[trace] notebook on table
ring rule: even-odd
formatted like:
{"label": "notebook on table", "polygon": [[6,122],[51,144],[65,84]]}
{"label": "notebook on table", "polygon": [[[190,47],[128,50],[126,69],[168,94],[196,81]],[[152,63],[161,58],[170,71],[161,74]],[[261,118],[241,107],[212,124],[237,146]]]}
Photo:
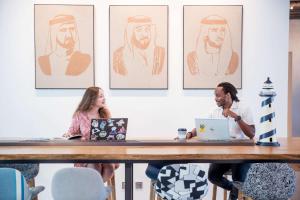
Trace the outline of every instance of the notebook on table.
{"label": "notebook on table", "polygon": [[92,119],[91,124],[90,136],[90,140],[94,141],[103,140],[111,140],[122,141],[126,139],[127,126],[128,122],[128,118],[110,118],[106,119],[102,118],[104,119]]}
{"label": "notebook on table", "polygon": [[196,118],[195,120],[195,124],[197,136],[197,138],[200,142],[204,142],[206,143],[220,145],[218,144],[231,145],[255,145],[254,141],[246,138],[244,139],[240,139],[232,138],[230,135],[229,124],[229,120],[227,119],[221,119],[201,118]]}

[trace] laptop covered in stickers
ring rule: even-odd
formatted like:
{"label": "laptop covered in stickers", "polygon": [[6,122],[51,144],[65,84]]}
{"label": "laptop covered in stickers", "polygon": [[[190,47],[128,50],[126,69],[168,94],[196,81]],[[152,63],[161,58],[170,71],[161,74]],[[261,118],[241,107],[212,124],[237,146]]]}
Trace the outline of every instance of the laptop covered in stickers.
{"label": "laptop covered in stickers", "polygon": [[104,118],[100,119],[92,119],[91,124],[90,136],[90,140],[94,141],[105,140],[124,141],[126,138],[127,128],[128,122],[128,118],[109,118],[105,119]]}

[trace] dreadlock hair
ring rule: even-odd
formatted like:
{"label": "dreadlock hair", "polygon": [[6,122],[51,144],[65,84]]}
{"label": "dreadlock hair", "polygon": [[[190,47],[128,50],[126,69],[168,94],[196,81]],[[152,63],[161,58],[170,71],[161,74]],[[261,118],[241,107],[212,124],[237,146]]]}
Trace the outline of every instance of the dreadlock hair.
{"label": "dreadlock hair", "polygon": [[228,82],[224,82],[220,83],[216,86],[218,87],[222,87],[225,94],[230,93],[231,96],[233,101],[239,102],[239,100],[237,96],[237,92],[238,93],[236,88],[235,87],[235,86]]}

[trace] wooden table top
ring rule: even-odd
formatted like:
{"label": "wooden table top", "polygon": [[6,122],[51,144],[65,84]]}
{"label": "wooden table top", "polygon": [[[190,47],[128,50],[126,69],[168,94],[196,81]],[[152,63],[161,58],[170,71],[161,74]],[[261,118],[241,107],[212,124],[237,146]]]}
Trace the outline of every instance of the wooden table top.
{"label": "wooden table top", "polygon": [[52,162],[63,161],[67,162],[82,161],[108,161],[115,160],[124,162],[129,161],[133,162],[136,161],[161,160],[185,160],[202,162],[211,161],[271,161],[300,162],[300,138],[279,138],[280,147],[254,146],[205,146],[187,145],[184,143],[176,145],[170,145],[142,146],[143,142],[139,145],[122,146],[112,145],[101,146],[89,145],[74,146],[70,145],[29,145],[25,146],[17,145],[5,145],[5,142],[0,141],[0,162],[11,161],[20,161],[27,162],[31,161],[40,162]]}

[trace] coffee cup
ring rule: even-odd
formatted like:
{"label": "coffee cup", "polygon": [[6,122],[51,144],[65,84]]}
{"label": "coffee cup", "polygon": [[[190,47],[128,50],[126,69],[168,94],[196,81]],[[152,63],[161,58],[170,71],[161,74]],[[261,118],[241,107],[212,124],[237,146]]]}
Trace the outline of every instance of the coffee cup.
{"label": "coffee cup", "polygon": [[185,140],[186,139],[187,129],[185,128],[178,128],[178,139],[181,140]]}

